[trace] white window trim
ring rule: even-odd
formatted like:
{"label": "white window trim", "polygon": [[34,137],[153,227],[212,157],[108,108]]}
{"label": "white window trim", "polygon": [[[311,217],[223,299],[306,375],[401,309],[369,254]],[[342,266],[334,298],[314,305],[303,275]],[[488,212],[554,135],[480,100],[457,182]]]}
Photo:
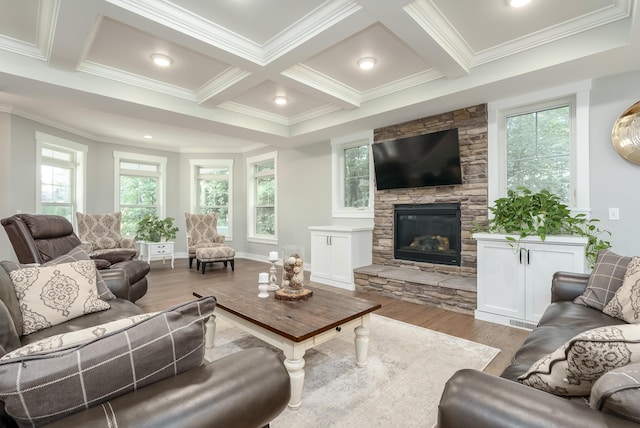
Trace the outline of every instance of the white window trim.
{"label": "white window trim", "polygon": [[[85,212],[86,204],[87,174],[86,175],[88,146],[68,140],[37,131],[35,132],[36,142],[36,204],[35,202],[36,212],[41,212],[42,206],[41,199],[41,184],[42,146],[55,146],[76,152],[76,166],[75,170],[76,176],[76,186],[74,198],[75,198],[75,207],[77,212]],[[72,223],[75,227],[76,220],[75,213],[72,213]]]}
{"label": "white window trim", "polygon": [[[278,185],[277,162],[278,152],[274,151],[260,155],[246,158],[247,182],[247,242],[271,244],[278,245]],[[275,199],[274,226],[275,232],[273,237],[255,234],[255,189],[254,170],[253,165],[263,162],[268,160],[273,160],[274,164],[275,189],[274,201]]]}
{"label": "white window trim", "polygon": [[120,164],[121,160],[127,160],[159,164],[159,172],[160,176],[158,194],[158,206],[159,210],[158,214],[160,218],[166,218],[166,172],[167,158],[163,157],[118,151],[113,151],[114,163],[114,211],[116,212],[120,211],[120,180]]}
{"label": "white window trim", "polygon": [[[373,176],[374,168],[371,147],[373,143],[373,130],[368,130],[363,132],[337,138],[331,140],[332,152],[332,217],[337,218],[374,218],[374,183]],[[344,207],[344,196],[345,192],[344,185],[344,150],[351,147],[363,145],[363,143],[368,145],[369,149],[369,203],[368,207],[356,208]]]}
{"label": "white window trim", "polygon": [[196,179],[196,172],[198,167],[224,167],[228,168],[230,173],[228,179],[229,183],[228,226],[228,232],[225,236],[225,241],[233,241],[233,191],[234,159],[189,159],[190,169],[190,211],[193,213],[197,212],[198,206]]}
{"label": "white window trim", "polygon": [[590,210],[589,191],[589,98],[591,86],[591,81],[584,81],[576,83],[489,103],[488,108],[488,197],[490,206],[496,199],[506,196],[506,157],[505,148],[501,143],[504,139],[504,127],[502,121],[504,111],[511,110],[531,104],[540,104],[548,101],[571,97],[575,99],[575,115],[574,130],[575,134],[572,150],[572,186],[574,190],[574,206],[569,207],[575,213],[584,213],[588,215]]}

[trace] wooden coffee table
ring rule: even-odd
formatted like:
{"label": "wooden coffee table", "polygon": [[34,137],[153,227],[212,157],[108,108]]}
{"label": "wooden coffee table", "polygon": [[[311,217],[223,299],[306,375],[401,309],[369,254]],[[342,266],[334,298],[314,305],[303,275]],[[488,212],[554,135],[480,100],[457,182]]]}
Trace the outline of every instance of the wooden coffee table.
{"label": "wooden coffee table", "polygon": [[356,366],[363,367],[367,365],[370,313],[380,308],[381,304],[319,288],[310,287],[313,291],[313,295],[307,299],[298,301],[276,300],[273,292],[269,292],[269,298],[258,298],[257,284],[243,285],[226,285],[222,284],[196,290],[193,294],[197,297],[206,296],[216,296],[217,306],[207,325],[207,346],[212,348],[215,337],[215,320],[217,316],[244,330],[250,334],[282,350],[285,356],[284,364],[289,373],[291,381],[291,398],[288,406],[293,409],[300,407],[305,374],[304,368],[305,364],[304,355],[307,350],[354,329],[355,333]]}

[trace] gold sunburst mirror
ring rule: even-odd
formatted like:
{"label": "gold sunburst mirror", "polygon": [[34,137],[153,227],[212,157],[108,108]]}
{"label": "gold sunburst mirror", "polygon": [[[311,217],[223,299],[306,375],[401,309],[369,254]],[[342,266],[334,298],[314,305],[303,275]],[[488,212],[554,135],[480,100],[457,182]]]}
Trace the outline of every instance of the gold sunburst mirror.
{"label": "gold sunburst mirror", "polygon": [[612,130],[612,143],[616,151],[625,159],[636,164],[640,164],[640,101],[632,105],[617,118]]}

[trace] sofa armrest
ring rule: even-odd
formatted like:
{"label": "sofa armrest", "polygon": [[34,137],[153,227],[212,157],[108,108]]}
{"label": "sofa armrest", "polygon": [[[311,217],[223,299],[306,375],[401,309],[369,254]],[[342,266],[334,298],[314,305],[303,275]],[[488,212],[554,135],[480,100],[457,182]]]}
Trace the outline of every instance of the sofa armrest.
{"label": "sofa armrest", "polygon": [[118,298],[129,300],[130,285],[125,270],[121,269],[105,269],[99,271],[107,286],[114,295]]}
{"label": "sofa armrest", "polygon": [[551,302],[566,301],[571,301],[582,294],[585,291],[590,275],[586,274],[569,272],[557,272],[553,274],[551,290],[552,291]]}
{"label": "sofa armrest", "polygon": [[263,427],[282,412],[290,400],[290,382],[288,373],[276,353],[264,348],[252,348],[231,355],[153,384],[54,422],[46,427],[66,428],[72,426],[111,427],[115,426],[128,427]]}
{"label": "sofa armrest", "polygon": [[583,404],[547,393],[516,382],[471,369],[464,369],[455,373],[446,384],[439,406],[438,428],[465,427],[486,428],[538,428],[561,427],[638,427],[635,423],[590,408]]}

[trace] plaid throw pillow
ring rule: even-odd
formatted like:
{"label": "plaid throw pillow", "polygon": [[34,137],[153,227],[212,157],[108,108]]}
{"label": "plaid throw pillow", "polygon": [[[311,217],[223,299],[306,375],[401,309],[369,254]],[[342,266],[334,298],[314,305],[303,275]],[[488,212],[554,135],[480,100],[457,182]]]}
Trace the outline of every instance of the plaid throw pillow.
{"label": "plaid throw pillow", "polygon": [[632,258],[621,256],[610,250],[602,250],[598,252],[594,269],[590,275],[586,289],[582,295],[574,299],[574,303],[588,306],[601,311],[609,302],[613,297],[618,289],[622,286],[627,267]]}
{"label": "plaid throw pillow", "polygon": [[180,305],[117,331],[112,332],[74,347],[18,357],[0,362],[0,400],[4,401],[5,411],[22,427],[40,426],[87,408],[98,405],[119,396],[201,365],[204,358],[204,345],[205,325],[215,306],[215,298],[208,297]]}

